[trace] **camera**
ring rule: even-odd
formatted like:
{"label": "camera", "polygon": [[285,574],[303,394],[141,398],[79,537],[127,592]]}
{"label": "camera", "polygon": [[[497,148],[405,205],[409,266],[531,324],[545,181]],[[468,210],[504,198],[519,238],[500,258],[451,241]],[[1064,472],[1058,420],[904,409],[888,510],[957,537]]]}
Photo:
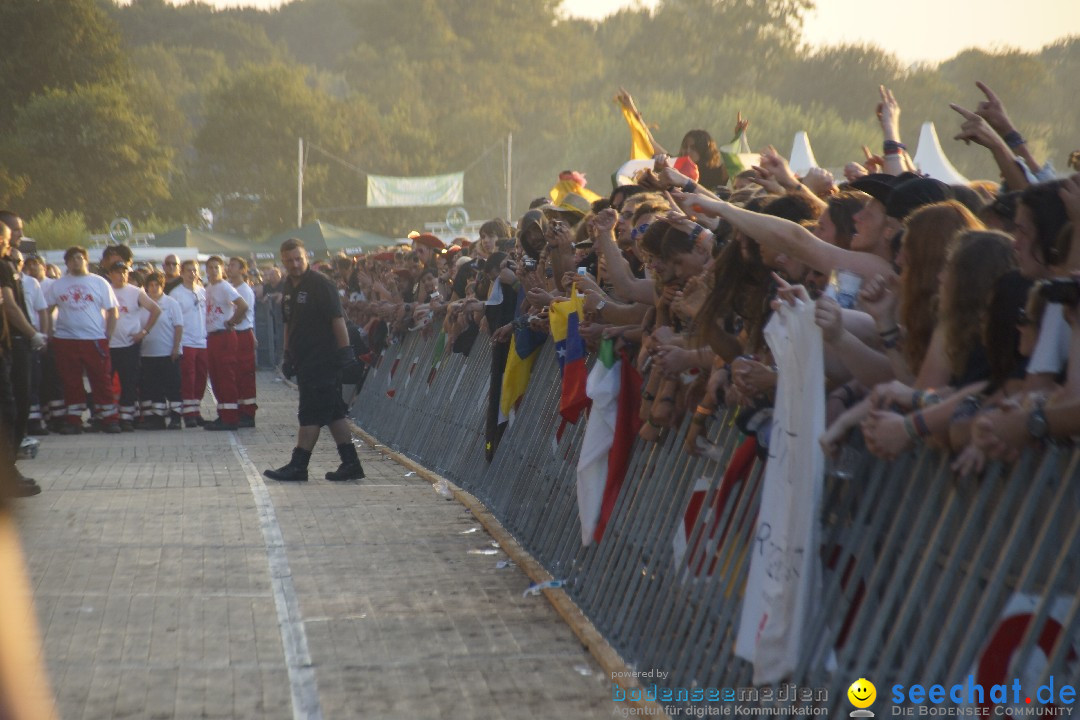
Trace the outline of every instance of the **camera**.
{"label": "camera", "polygon": [[1040,294],[1048,302],[1072,307],[1080,303],[1080,281],[1072,278],[1057,278],[1041,283]]}
{"label": "camera", "polygon": [[537,266],[537,261],[529,256],[525,256],[522,261],[523,266],[525,270],[530,271],[535,270]]}

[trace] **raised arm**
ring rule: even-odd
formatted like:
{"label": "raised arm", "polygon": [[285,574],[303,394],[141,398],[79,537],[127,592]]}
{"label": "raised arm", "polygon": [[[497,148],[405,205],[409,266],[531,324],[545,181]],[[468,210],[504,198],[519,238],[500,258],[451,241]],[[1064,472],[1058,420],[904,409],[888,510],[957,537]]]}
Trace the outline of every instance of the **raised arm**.
{"label": "raised arm", "polygon": [[894,274],[893,268],[885,259],[870,253],[846,250],[820,240],[804,227],[782,218],[752,212],[723,201],[708,198],[703,195],[672,194],[681,205],[694,212],[724,218],[738,230],[761,244],[766,245],[795,259],[822,273],[828,274],[833,270],[847,270],[862,277],[885,276]]}

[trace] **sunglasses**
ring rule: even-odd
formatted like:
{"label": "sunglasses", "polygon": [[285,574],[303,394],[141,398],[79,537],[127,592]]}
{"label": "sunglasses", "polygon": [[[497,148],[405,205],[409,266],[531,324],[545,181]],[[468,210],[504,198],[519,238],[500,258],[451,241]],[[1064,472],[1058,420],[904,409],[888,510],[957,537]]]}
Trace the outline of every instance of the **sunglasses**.
{"label": "sunglasses", "polygon": [[631,230],[631,240],[636,242],[641,236],[643,236],[648,229],[652,224],[648,222],[643,222],[636,227]]}

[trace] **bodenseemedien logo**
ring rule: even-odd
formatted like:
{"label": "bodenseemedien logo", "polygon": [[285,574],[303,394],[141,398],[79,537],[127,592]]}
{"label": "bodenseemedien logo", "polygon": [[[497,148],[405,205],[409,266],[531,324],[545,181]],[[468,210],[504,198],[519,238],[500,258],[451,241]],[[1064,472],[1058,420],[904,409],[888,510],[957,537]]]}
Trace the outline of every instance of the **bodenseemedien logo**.
{"label": "bodenseemedien logo", "polygon": [[876,699],[876,688],[871,682],[864,678],[860,678],[849,687],[847,695],[849,700],[857,709],[849,713],[850,717],[857,718],[871,718],[876,715],[868,709]]}

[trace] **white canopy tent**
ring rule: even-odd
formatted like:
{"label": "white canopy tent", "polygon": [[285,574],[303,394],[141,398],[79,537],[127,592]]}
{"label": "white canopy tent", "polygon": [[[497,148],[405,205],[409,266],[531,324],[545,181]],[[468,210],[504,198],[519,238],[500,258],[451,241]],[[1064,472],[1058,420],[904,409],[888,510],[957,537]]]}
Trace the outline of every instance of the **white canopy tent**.
{"label": "white canopy tent", "polygon": [[915,164],[919,171],[924,174],[948,184],[965,184],[969,182],[951,163],[946,157],[941,145],[933,122],[926,122],[922,126],[916,152],[913,158]]}
{"label": "white canopy tent", "polygon": [[810,144],[806,131],[800,131],[795,134],[789,162],[790,167],[793,172],[800,177],[804,175],[812,168],[819,167],[818,163]]}

